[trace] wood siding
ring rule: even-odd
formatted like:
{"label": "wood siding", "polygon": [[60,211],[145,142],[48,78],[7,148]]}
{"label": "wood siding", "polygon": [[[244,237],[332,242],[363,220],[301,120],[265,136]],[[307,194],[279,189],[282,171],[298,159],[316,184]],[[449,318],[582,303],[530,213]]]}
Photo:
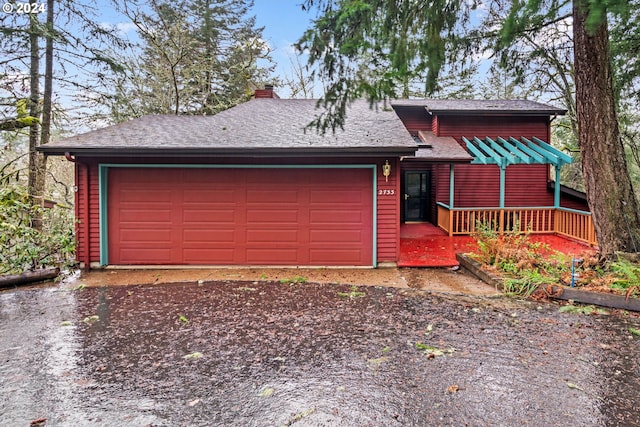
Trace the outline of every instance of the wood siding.
{"label": "wood siding", "polygon": [[380,165],[378,169],[377,184],[377,258],[378,262],[397,262],[399,257],[400,225],[400,197],[402,191],[400,187],[400,163],[398,159],[390,159],[391,168],[391,174],[388,179],[388,183],[382,173],[382,166]]}
{"label": "wood siding", "polygon": [[[377,210],[377,242],[375,242],[377,251],[377,262],[397,262],[399,254],[400,232],[400,160],[392,157],[388,159],[392,167],[392,173],[387,182],[382,174],[382,166],[387,158],[366,158],[338,160],[331,158],[298,158],[284,159],[280,158],[254,159],[239,158],[235,159],[201,159],[187,158],[167,159],[163,158],[130,160],[119,158],[79,158],[77,163],[76,184],[78,188],[76,210],[76,214],[79,221],[77,229],[78,260],[87,267],[92,263],[100,263],[100,225],[99,202],[99,163],[126,164],[230,164],[294,164],[298,165],[345,164],[377,164],[377,190],[393,190],[391,194],[378,191],[376,196]],[[85,255],[88,243],[89,260]],[[86,180],[89,187],[87,191]],[[89,223],[85,224],[87,217]]]}
{"label": "wood siding", "polygon": [[450,136],[456,138],[462,145],[461,136],[471,138],[475,136],[482,138],[486,137],[495,138],[499,136],[505,137],[512,136],[518,138],[524,136],[529,138],[535,136],[545,141],[549,141],[549,121],[547,117],[523,117],[519,116],[511,117],[478,116],[474,117],[448,116],[438,117],[436,136]]}
{"label": "wood siding", "polygon": [[[431,130],[438,136],[449,136],[455,138],[461,146],[465,147],[461,136],[469,138],[476,136],[495,138],[499,136],[534,137],[549,141],[549,121],[548,117],[514,116],[437,116],[432,118],[423,107],[396,107],[396,111],[409,131],[414,135],[420,130]],[[499,205],[499,193],[500,189],[499,170],[497,166],[485,165],[456,164],[455,171],[454,207],[491,207]],[[549,167],[545,165],[514,165],[508,167],[506,171],[505,205],[514,207],[527,206],[553,206],[553,193],[546,188],[549,177]],[[429,211],[433,219],[436,214],[436,202],[449,203],[449,165],[412,161],[402,163],[403,170],[432,170],[432,201]],[[563,199],[562,206],[575,207],[580,205]]]}
{"label": "wood siding", "polygon": [[[499,207],[500,178],[498,166],[492,165],[463,165],[455,165],[454,207]],[[532,206],[553,206],[553,194],[547,188],[548,169],[547,165],[513,165],[506,168],[505,206],[517,207]],[[436,196],[438,202],[449,204],[449,165],[438,165],[435,177]]]}
{"label": "wood siding", "polygon": [[394,109],[399,118],[400,118],[407,129],[413,136],[417,135],[418,131],[423,130],[432,130],[432,116],[428,114],[425,108],[421,107],[406,107],[396,106]]}

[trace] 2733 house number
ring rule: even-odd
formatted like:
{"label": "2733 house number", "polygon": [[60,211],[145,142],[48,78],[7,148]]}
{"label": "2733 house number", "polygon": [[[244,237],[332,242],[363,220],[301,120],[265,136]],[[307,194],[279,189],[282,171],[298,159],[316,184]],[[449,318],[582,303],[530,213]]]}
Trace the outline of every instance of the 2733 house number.
{"label": "2733 house number", "polygon": [[395,195],[395,189],[379,189],[378,191],[378,195]]}

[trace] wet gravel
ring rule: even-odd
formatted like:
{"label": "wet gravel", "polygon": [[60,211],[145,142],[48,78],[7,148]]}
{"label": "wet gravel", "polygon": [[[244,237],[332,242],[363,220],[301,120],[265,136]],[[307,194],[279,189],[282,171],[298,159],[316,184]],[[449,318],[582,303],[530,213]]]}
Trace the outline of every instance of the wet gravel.
{"label": "wet gravel", "polygon": [[78,291],[60,288],[20,289],[0,292],[0,426],[28,426],[32,420],[46,418],[45,426],[407,426],[640,426],[640,367],[637,358],[640,342],[628,328],[640,329],[639,319],[620,313],[609,316],[560,313],[556,304],[433,294],[419,290],[378,287],[231,281],[210,283],[86,288]]}

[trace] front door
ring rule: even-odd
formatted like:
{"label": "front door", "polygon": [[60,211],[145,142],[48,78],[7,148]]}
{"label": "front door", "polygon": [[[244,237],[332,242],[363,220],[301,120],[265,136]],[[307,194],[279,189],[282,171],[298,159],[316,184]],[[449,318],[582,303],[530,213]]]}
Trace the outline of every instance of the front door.
{"label": "front door", "polygon": [[429,171],[405,171],[404,176],[404,220],[408,222],[411,221],[427,221],[429,214],[430,177]]}

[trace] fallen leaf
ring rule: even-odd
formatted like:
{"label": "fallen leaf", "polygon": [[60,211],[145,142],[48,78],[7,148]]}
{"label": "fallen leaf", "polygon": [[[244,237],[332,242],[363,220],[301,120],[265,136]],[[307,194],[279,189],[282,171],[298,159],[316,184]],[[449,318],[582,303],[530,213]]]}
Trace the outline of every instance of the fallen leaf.
{"label": "fallen leaf", "polygon": [[268,397],[272,396],[275,390],[274,389],[270,387],[266,387],[261,390],[258,395],[262,397]]}
{"label": "fallen leaf", "polygon": [[100,320],[99,316],[97,315],[94,315],[83,318],[83,322],[86,323],[91,324],[96,322]]}
{"label": "fallen leaf", "polygon": [[195,399],[189,402],[188,405],[191,407],[195,406],[197,404],[201,401],[198,397],[197,399]]}
{"label": "fallen leaf", "polygon": [[460,390],[459,386],[457,384],[453,384],[455,385],[452,385],[447,388],[447,392],[452,394],[455,393]]}
{"label": "fallen leaf", "polygon": [[195,353],[188,354],[182,357],[185,359],[197,359],[203,357],[203,354],[199,352],[193,352]]}
{"label": "fallen leaf", "polygon": [[571,389],[577,389],[575,390],[585,391],[582,388],[575,384],[570,382],[566,382],[567,386]]}

